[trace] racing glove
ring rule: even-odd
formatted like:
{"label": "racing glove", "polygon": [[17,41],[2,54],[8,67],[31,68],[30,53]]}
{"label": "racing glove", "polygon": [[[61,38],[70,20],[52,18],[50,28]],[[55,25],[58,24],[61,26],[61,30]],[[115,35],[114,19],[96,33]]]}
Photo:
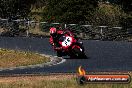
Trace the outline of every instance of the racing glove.
{"label": "racing glove", "polygon": [[56,44],[53,43],[50,45],[54,46]]}

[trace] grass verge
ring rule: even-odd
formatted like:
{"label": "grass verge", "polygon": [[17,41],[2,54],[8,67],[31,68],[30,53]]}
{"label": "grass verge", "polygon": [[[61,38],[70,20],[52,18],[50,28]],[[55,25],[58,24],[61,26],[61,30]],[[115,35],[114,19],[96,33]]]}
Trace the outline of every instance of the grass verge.
{"label": "grass verge", "polygon": [[82,85],[78,85],[76,81],[76,76],[74,75],[50,75],[48,76],[29,76],[13,77],[0,77],[0,88],[132,88],[132,83],[128,84],[105,84],[107,83],[101,84],[90,84]]}
{"label": "grass verge", "polygon": [[42,56],[36,53],[30,52],[26,52],[22,51],[14,50],[0,49],[0,68],[5,68],[14,67],[23,66],[32,65],[44,63],[50,60],[49,58]]}

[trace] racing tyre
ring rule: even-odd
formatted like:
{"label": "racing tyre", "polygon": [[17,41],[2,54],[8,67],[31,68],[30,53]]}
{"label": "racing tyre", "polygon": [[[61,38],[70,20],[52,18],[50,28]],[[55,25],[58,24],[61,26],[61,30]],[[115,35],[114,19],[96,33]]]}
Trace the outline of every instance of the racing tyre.
{"label": "racing tyre", "polygon": [[75,48],[71,51],[73,52],[73,57],[79,59],[85,59],[86,57],[86,55],[85,55],[83,50],[78,49],[80,48]]}
{"label": "racing tyre", "polygon": [[62,57],[62,52],[61,51],[57,51],[57,55],[58,57]]}

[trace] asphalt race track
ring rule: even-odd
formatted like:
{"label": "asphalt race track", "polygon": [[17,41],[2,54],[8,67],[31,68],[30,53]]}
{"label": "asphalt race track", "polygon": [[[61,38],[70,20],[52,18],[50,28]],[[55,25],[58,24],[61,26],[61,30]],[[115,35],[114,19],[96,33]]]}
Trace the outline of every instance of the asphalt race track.
{"label": "asphalt race track", "polygon": [[[80,65],[88,72],[95,71],[93,72],[100,71],[132,71],[132,43],[130,42],[122,42],[104,41],[87,40],[83,40],[84,45],[86,52],[85,50],[86,55],[90,58],[86,59],[66,59],[66,62],[56,65],[51,66],[47,66],[32,68],[19,69],[19,68],[11,70],[4,70],[0,71],[0,75],[5,74],[26,74],[49,73],[65,73],[63,72],[69,73],[67,72],[75,73]],[[0,37],[0,48],[16,49],[19,50],[30,51],[37,52],[42,54],[42,53],[50,55],[56,55],[56,54],[52,49],[52,48],[49,43],[47,38],[33,38],[15,37]]]}

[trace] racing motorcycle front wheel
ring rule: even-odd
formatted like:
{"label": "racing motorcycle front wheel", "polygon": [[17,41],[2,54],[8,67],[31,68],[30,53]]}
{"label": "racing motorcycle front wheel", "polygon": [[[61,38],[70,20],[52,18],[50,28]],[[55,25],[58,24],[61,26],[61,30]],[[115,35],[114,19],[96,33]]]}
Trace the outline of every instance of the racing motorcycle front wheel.
{"label": "racing motorcycle front wheel", "polygon": [[87,57],[84,52],[84,49],[79,46],[75,47],[72,49],[72,55],[71,53],[72,57],[79,59],[86,59]]}

